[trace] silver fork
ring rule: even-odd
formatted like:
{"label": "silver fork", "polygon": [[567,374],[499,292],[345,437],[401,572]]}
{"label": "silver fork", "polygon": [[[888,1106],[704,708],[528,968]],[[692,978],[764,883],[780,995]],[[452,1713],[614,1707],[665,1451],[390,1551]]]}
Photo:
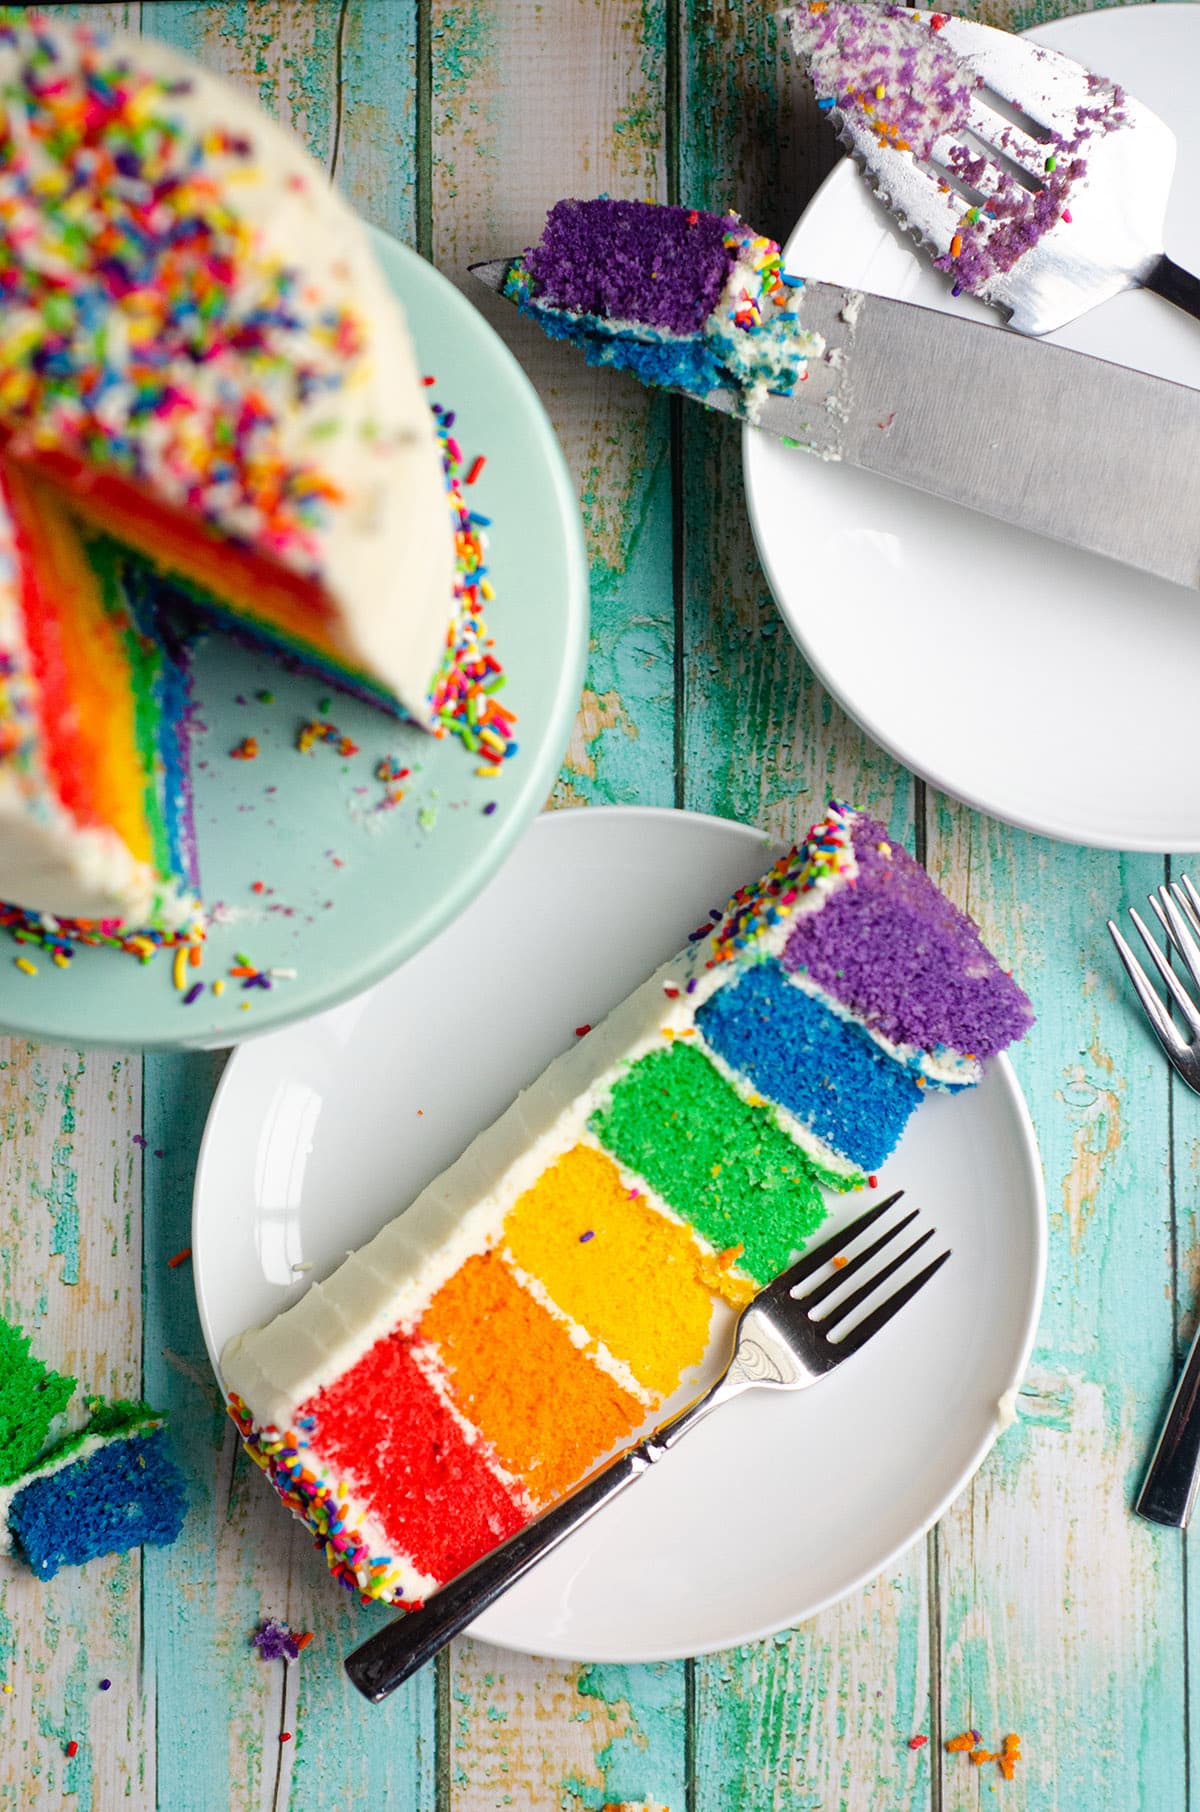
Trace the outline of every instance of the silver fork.
{"label": "silver fork", "polygon": [[[1188,1086],[1200,1093],[1200,1008],[1186,990],[1136,909],[1129,907],[1129,915],[1184,1022],[1189,1036],[1183,1037],[1114,920],[1106,921],[1118,952],[1157,1038],[1171,1063]],[[1184,875],[1179,883],[1161,887],[1148,899],[1171,945],[1178,952],[1196,988],[1200,989],[1200,895],[1189,878]]]}
{"label": "silver fork", "polygon": [[[931,1228],[843,1295],[846,1282],[863,1272],[918,1217],[915,1209],[889,1225],[838,1269],[831,1265],[900,1199],[898,1191],[816,1246],[757,1294],[739,1316],[732,1355],[720,1378],[706,1393],[631,1449],[599,1469],[574,1490],[441,1589],[422,1608],[404,1613],[350,1654],[344,1666],[355,1687],[375,1704],[387,1697],[555,1547],[660,1460],[694,1426],[716,1408],[751,1388],[803,1389],[817,1382],[871,1340],[931,1279],[951,1255],[946,1250],[883,1296],[880,1288],[934,1237]],[[837,1340],[836,1332],[867,1304],[874,1305]]]}
{"label": "silver fork", "polygon": [[[946,261],[972,207],[985,213],[993,196],[1019,197],[1021,187],[1032,193],[1047,181],[1048,158],[1069,156],[1082,131],[1087,135],[1079,149],[1087,167],[1071,182],[1068,211],[1006,270],[999,269],[973,289],[981,298],[1010,312],[1010,327],[1035,336],[1060,328],[1092,307],[1131,287],[1146,286],[1194,316],[1200,316],[1200,280],[1171,260],[1163,250],[1166,211],[1176,157],[1175,135],[1149,108],[1072,59],[1013,34],[960,18],[949,18],[939,33],[942,44],[960,57],[983,82],[971,97],[970,119],[961,137],[945,133],[932,146],[928,162],[884,142],[866,123],[833,107],[830,117],[884,204],[913,236]],[[1109,117],[1090,130],[1107,106]]]}
{"label": "silver fork", "polygon": [[[1139,1515],[1162,1524],[1184,1529],[1189,1522],[1200,1481],[1200,1331],[1198,1327],[1134,1507]],[[1184,1037],[1113,919],[1107,921],[1115,946],[1159,1042],[1176,1072],[1189,1087],[1200,1094],[1200,1009],[1177,976],[1141,917],[1131,906],[1130,915],[1188,1032]],[[1161,887],[1148,898],[1171,947],[1177,951],[1195,988],[1200,992],[1200,894],[1186,874],[1176,883]]]}

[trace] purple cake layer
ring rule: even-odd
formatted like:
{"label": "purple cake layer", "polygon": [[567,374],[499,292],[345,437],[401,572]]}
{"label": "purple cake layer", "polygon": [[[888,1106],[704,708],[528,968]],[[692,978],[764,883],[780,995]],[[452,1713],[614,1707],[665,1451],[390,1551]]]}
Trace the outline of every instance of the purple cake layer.
{"label": "purple cake layer", "polygon": [[590,200],[563,199],[551,209],[540,242],[525,253],[524,263],[532,280],[535,301],[613,321],[635,321],[676,335],[697,335],[719,300],[734,260],[724,236],[741,224],[736,219],[671,205],[648,207],[643,203],[602,198]]}
{"label": "purple cake layer", "polygon": [[943,896],[925,872],[901,846],[890,843],[884,826],[866,816],[856,816],[851,831],[858,876],[830,893],[820,911],[799,915],[781,956],[785,970],[805,975],[885,1038],[932,1053],[945,1049],[984,1060],[1025,1034],[1034,1018],[1024,993],[989,953],[972,921]]}

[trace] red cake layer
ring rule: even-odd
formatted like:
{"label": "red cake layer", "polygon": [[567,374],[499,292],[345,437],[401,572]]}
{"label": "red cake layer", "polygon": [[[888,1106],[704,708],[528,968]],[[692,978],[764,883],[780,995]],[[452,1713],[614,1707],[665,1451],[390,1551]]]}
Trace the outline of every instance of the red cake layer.
{"label": "red cake layer", "polygon": [[410,1340],[397,1333],[378,1342],[356,1365],[302,1406],[300,1423],[311,1417],[310,1448],[325,1469],[342,1474],[394,1542],[394,1557],[408,1556],[421,1572],[443,1580],[453,1577],[529,1520],[486,1463],[482,1445],[471,1445],[414,1360]]}

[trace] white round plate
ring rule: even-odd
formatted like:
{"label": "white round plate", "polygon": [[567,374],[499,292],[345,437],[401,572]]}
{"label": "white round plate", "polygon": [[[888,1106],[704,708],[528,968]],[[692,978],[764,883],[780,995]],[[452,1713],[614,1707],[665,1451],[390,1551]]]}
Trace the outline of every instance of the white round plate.
{"label": "white round plate", "polygon": [[[1200,849],[1200,791],[1195,782],[1194,724],[1200,688],[1200,600],[1194,592],[1069,549],[858,470],[821,462],[748,429],[743,442],[747,491],[759,550],[783,618],[821,679],[860,724],[903,763],[961,800],[1021,827],[1087,845],[1156,851]],[[1121,7],[1063,20],[1029,34],[1117,81],[1162,116],[1178,135],[1179,156],[1167,226],[1167,250],[1190,269],[1200,270],[1200,122],[1193,75],[1200,52],[1200,8],[1185,4]],[[848,159],[833,171],[787,242],[787,265],[798,273],[995,322],[995,313],[970,297],[950,298],[949,281],[927,264],[872,196]],[[1200,387],[1200,324],[1144,290],[1120,296],[1050,338],[1059,343]]]}
{"label": "white round plate", "polygon": [[[905,1189],[954,1252],[938,1277],[870,1346],[813,1390],[796,1396],[751,1396],[725,1407],[630,1492],[544,1562],[475,1626],[480,1637],[518,1650],[589,1660],[652,1661],[724,1647],[802,1620],[882,1569],[940,1515],[974,1472],[997,1434],[997,1403],[1026,1367],[1043,1285],[1045,1220],[1040,1168],[1031,1124],[1011,1068],[1001,1060],[976,1092],[927,1102],[879,1183]],[[195,1185],[193,1259],[202,1323],[214,1369],[228,1337],[277,1313],[395,1215],[573,1038],[575,1026],[596,1021],[685,941],[687,931],[779,853],[759,832],[705,816],[635,808],[590,809],[543,816],[479,899],[444,933],[373,990],[330,1012],[241,1047],[230,1061],[209,1118]]]}

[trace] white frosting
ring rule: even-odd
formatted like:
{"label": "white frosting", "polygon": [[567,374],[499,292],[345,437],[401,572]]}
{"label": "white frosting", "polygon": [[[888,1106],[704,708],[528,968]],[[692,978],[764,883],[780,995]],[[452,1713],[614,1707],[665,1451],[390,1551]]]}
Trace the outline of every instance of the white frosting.
{"label": "white frosting", "polygon": [[[331,189],[321,168],[247,97],[160,43],[115,37],[109,45],[138,71],[182,84],[181,92],[152,100],[154,110],[178,123],[184,147],[208,139],[203,164],[235,221],[229,241],[241,240],[230,298],[231,325],[254,316],[280,266],[296,269],[295,326],[270,329],[279,362],[250,368],[235,349],[200,363],[180,354],[166,372],[191,401],[184,413],[129,425],[132,386],[116,384],[103,403],[113,430],[135,436],[144,455],[141,482],[165,503],[190,510],[186,489],[188,436],[201,445],[209,420],[227,409],[230,390],[263,396],[278,426],[270,451],[285,465],[309,468],[337,494],[305,537],[280,540],[239,478],[209,485],[204,504],[217,526],[317,581],[334,610],[328,626],[341,656],[393,691],[413,716],[428,723],[427,695],[453,610],[453,546],[439,448],[400,309],[378,269],[361,222]],[[38,416],[27,426],[17,413],[7,423],[16,453],[36,449],[73,451],[69,422]],[[0,375],[26,335],[45,331],[38,309],[7,299],[0,327]],[[86,52],[87,36],[39,18],[36,30],[56,43],[58,63],[71,70]],[[0,80],[18,94],[31,39],[20,30],[16,43],[0,47]],[[320,316],[352,313],[362,348],[350,358],[325,335]],[[129,315],[115,304],[104,329],[118,358]],[[296,367],[343,380],[337,388],[316,381],[307,397],[296,394]],[[250,143],[248,157],[213,150],[211,135],[223,133]],[[49,153],[31,143],[28,154],[54,174]],[[9,103],[14,131],[24,131],[18,105]],[[53,244],[35,246],[33,255],[53,258]]]}

